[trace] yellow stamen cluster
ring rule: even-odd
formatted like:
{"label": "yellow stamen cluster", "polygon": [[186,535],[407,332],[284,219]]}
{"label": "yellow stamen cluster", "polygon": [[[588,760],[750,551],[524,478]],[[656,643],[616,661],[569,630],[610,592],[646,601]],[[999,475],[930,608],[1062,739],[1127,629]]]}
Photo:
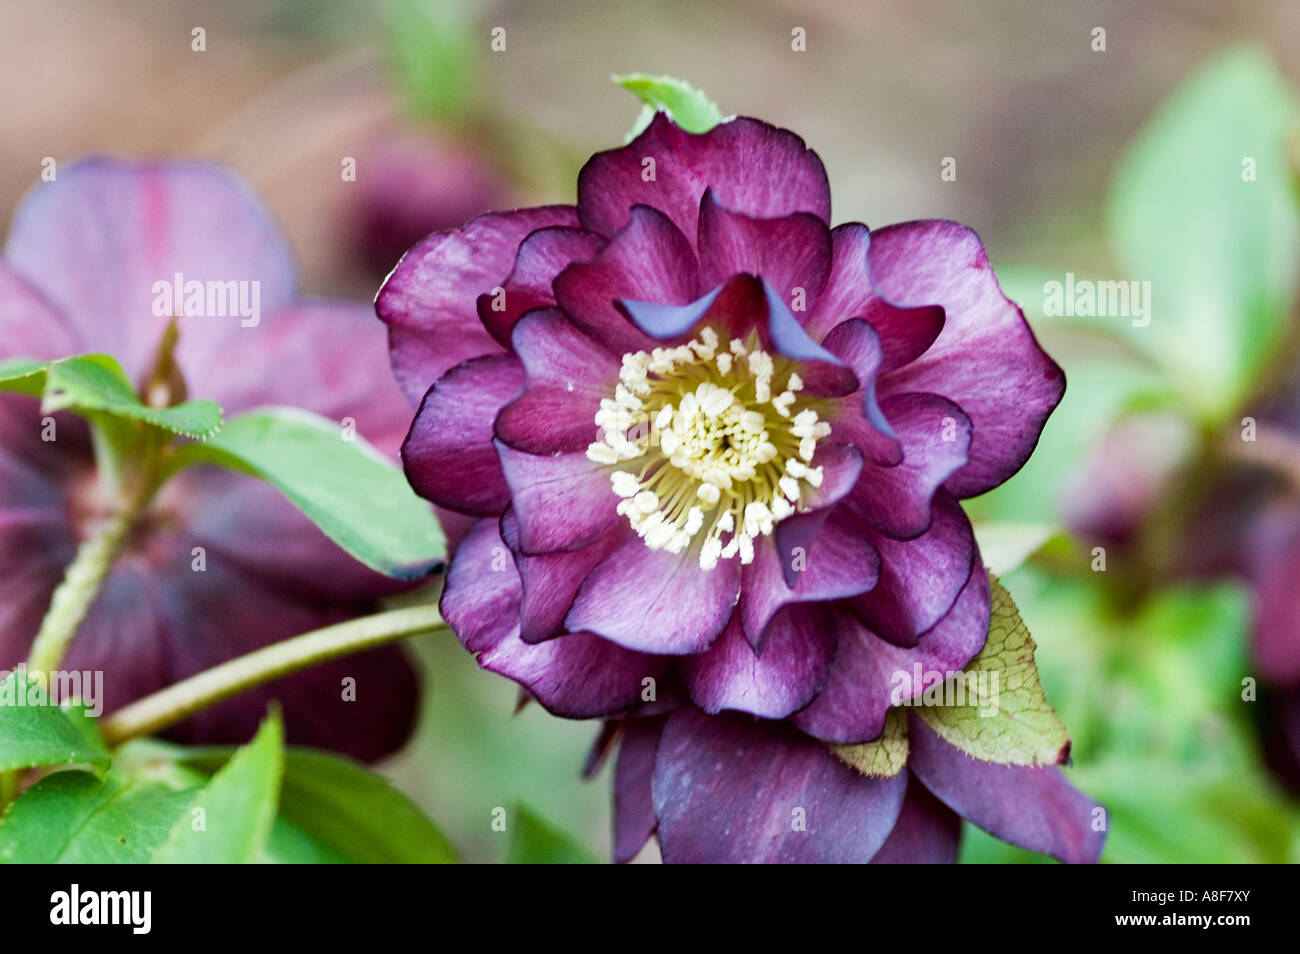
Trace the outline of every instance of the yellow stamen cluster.
{"label": "yellow stamen cluster", "polygon": [[650,548],[679,553],[699,542],[699,563],[706,571],[737,555],[744,565],[754,560],[754,542],[800,508],[805,489],[822,485],[822,468],[810,466],[818,443],[831,429],[811,407],[797,408],[803,383],[795,371],[784,372],[753,334],[746,340],[732,339],[723,348],[715,330],[705,327],[695,339],[681,346],[624,354],[614,397],[603,399],[595,418],[603,439],[588,446],[588,458],[611,467],[612,490],[621,498],[618,508]]}

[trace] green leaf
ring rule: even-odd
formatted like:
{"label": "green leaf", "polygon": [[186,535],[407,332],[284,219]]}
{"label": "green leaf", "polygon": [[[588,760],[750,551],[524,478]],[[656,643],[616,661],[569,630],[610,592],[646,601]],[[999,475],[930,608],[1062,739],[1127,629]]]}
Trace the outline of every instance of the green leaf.
{"label": "green leaf", "polygon": [[[292,749],[286,753],[279,815],[302,836],[311,839],[316,849],[343,859],[361,863],[452,863],[457,855],[442,831],[405,796],[382,777],[345,758],[316,750]],[[184,763],[202,771],[212,771],[226,757],[221,749],[205,749],[183,755]],[[282,846],[289,843],[290,835],[283,833]]]}
{"label": "green leaf", "polygon": [[24,358],[14,358],[0,361],[0,391],[8,391],[28,394],[34,396],[40,396],[44,383],[44,373],[47,362]]}
{"label": "green leaf", "polygon": [[474,106],[477,90],[481,84],[481,52],[488,41],[485,27],[481,36],[476,25],[472,5],[462,0],[394,0],[389,6],[385,32],[385,39],[399,88],[413,111],[442,123],[455,123],[468,115]]}
{"label": "green leaf", "polygon": [[169,837],[151,859],[156,863],[249,863],[260,859],[267,845],[275,817],[284,764],[283,731],[279,714],[271,714],[262,724],[253,740],[239,749],[192,800],[188,810],[177,819]]}
{"label": "green leaf", "polygon": [[216,433],[222,425],[221,410],[216,402],[209,400],[188,401],[172,407],[156,408],[143,404],[115,359],[106,355],[92,354],[52,361],[47,367],[43,393],[43,408],[48,411],[67,409],[82,413],[98,413],[143,422],[186,437],[204,439]]}
{"label": "green leaf", "polygon": [[[1264,52],[1251,48],[1236,48],[1212,59],[1183,83],[1142,130],[1118,168],[1109,202],[1110,237],[1126,273],[1121,278],[1150,282],[1154,309],[1147,333],[1184,396],[1206,423],[1218,423],[1240,403],[1285,329],[1287,311],[1294,297],[1300,251],[1300,219],[1290,185],[1285,141],[1296,116],[1295,98]],[[1253,161],[1254,182],[1246,179]]]}
{"label": "green leaf", "polygon": [[656,110],[664,110],[678,126],[692,133],[704,133],[723,121],[724,117],[718,107],[700,90],[681,80],[669,76],[635,73],[611,76],[612,81],[637,96],[646,104],[628,139],[634,138],[648,125]]}
{"label": "green leaf", "polygon": [[171,830],[179,813],[189,804],[193,793],[173,791],[159,784],[134,784],[114,773],[103,779],[84,771],[61,771],[44,778],[23,794],[0,820],[0,863],[146,863]]}
{"label": "green leaf", "polygon": [[20,671],[13,671],[0,685],[0,771],[30,767],[85,763],[102,769],[108,765],[110,757],[97,738],[85,732],[77,719],[60,707],[49,703],[47,694],[43,688]]}
{"label": "green leaf", "polygon": [[991,575],[992,604],[990,630],[984,648],[965,668],[965,678],[960,674],[946,685],[965,687],[965,705],[918,705],[915,712],[933,731],[950,744],[981,760],[1001,764],[1042,766],[1060,764],[1067,759],[1070,745],[1067,731],[1047,701],[1038,676],[1034,658],[1035,645],[1008,591]]}
{"label": "green leaf", "polygon": [[910,746],[907,736],[906,716],[903,710],[895,708],[889,711],[880,738],[871,742],[852,745],[830,745],[832,752],[843,762],[867,777],[893,777],[899,774],[907,762]]}
{"label": "green leaf", "polygon": [[511,864],[593,864],[598,863],[588,850],[568,834],[554,827],[526,806],[518,805],[514,810],[509,824],[512,832],[507,862]]}
{"label": "green leaf", "polygon": [[439,564],[445,553],[444,537],[429,505],[414,494],[399,468],[358,436],[350,441],[340,426],[322,417],[295,408],[273,407],[252,410],[229,421],[220,433],[206,443],[186,445],[176,455],[177,464],[209,463],[237,469],[269,481],[337,544],[365,565],[388,575],[410,580],[427,574]]}
{"label": "green leaf", "polygon": [[972,523],[981,556],[985,565],[992,574],[1000,576],[1011,572],[1019,567],[1044,545],[1055,534],[1055,528],[1050,524],[1028,522],[985,520],[974,520]]}

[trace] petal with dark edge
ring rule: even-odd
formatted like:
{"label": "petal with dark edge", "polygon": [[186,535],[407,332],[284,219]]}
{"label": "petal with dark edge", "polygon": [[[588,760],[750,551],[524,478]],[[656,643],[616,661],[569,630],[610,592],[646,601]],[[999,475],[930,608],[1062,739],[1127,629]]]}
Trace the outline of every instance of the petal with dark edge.
{"label": "petal with dark edge", "polygon": [[739,713],[708,716],[689,706],[669,715],[656,757],[653,796],[664,860],[673,863],[865,863],[883,846],[899,815],[907,780],[906,771],[892,778],[866,778],[839,760],[822,744],[781,723],[760,721]]}
{"label": "petal with dark edge", "polygon": [[754,274],[767,281],[798,317],[814,307],[830,269],[831,247],[829,231],[824,220],[810,213],[797,213],[777,218],[755,218],[719,205],[712,190],[706,190],[700,205],[697,245],[705,287],[714,287],[736,274]]}
{"label": "petal with dark edge", "polygon": [[590,443],[600,439],[603,433],[594,422],[602,400],[611,397],[619,380],[620,360],[577,328],[559,309],[540,309],[527,314],[515,327],[512,345],[526,372],[523,392],[502,411],[496,422],[496,436],[513,448],[535,454],[584,452]]}
{"label": "petal with dark edge", "polygon": [[932,520],[932,500],[946,479],[966,463],[971,431],[970,421],[958,406],[939,395],[912,393],[890,395],[881,402],[881,411],[888,420],[902,447],[903,458],[896,466],[880,466],[869,460],[865,462],[862,478],[846,503],[858,511],[878,532],[898,540],[916,539],[929,528]]}
{"label": "petal with dark edge", "polygon": [[673,655],[699,653],[707,649],[725,628],[738,597],[740,572],[735,560],[722,561],[714,570],[701,569],[697,552],[672,553],[648,548],[640,537],[629,531],[615,549],[592,571],[579,590],[566,621],[570,631],[590,630],[632,650]]}
{"label": "petal with dark edge", "polygon": [[614,769],[613,790],[613,861],[622,864],[633,859],[657,828],[652,795],[652,781],[656,754],[664,722],[664,718],[622,719],[618,753]]}
{"label": "petal with dark edge", "polygon": [[[815,700],[792,720],[803,730],[830,743],[852,744],[873,740],[881,734],[888,709],[922,692],[927,674],[958,672],[978,653],[985,641],[989,626],[990,598],[988,576],[978,563],[972,570],[959,598],[940,622],[922,636],[913,648],[903,648],[883,640],[845,611],[836,618],[837,647],[834,664],[826,683]],[[922,679],[915,679],[916,666],[921,669]]]}
{"label": "petal with dark edge", "polygon": [[962,826],[961,817],[937,799],[914,777],[910,777],[899,817],[889,837],[878,853],[871,860],[871,864],[951,864],[957,862]]}
{"label": "petal with dark edge", "polygon": [[519,547],[525,553],[538,554],[561,550],[574,550],[587,546],[608,533],[630,531],[625,518],[617,512],[618,497],[610,488],[609,467],[590,461],[584,452],[549,455],[528,454],[497,441],[497,451],[511,494],[511,505],[519,524]]}
{"label": "petal with dark edge", "polygon": [[914,645],[918,636],[933,626],[948,612],[970,576],[977,554],[972,526],[960,506],[947,492],[940,491],[933,499],[932,520],[926,532],[911,540],[900,541],[876,532],[871,538],[881,557],[880,581],[871,591],[853,600],[853,606],[867,625],[882,637],[902,646]]}
{"label": "petal with dark edge", "polygon": [[785,608],[774,619],[759,655],[746,639],[738,613],[734,614],[728,626],[707,651],[683,660],[682,674],[694,703],[710,715],[725,709],[745,712],[765,718],[782,719],[808,704],[825,682],[834,655],[835,639],[827,618],[827,610],[817,604],[804,604]]}
{"label": "petal with dark edge", "polygon": [[519,639],[520,580],[494,520],[485,519],[476,524],[462,542],[450,567],[441,603],[442,614],[466,648],[477,655],[480,667],[510,678],[527,688],[549,712],[568,718],[591,718],[625,710],[640,703],[646,679],[664,680],[671,660],[631,652],[590,633],[571,633],[533,646]]}
{"label": "petal with dark edge", "polygon": [[872,232],[869,260],[873,283],[882,295],[901,305],[939,305],[945,309],[945,326],[934,343],[919,359],[881,378],[881,395],[910,391],[938,393],[960,405],[974,425],[968,463],[948,480],[946,486],[956,497],[973,497],[1002,483],[1025,463],[1037,442],[1046,419],[1062,398],[1065,374],[1039,346],[1019,308],[1003,295],[977,235],[963,226],[947,221],[922,221],[891,226]]}
{"label": "petal with dark edge", "polygon": [[428,388],[451,368],[471,358],[503,351],[478,319],[477,297],[502,285],[511,272],[519,245],[533,230],[557,226],[577,227],[576,209],[566,206],[550,206],[479,216],[460,229],[434,233],[406,253],[380,289],[375,304],[377,315],[388,325],[392,368],[410,404],[418,405]]}
{"label": "petal with dark edge", "polygon": [[485,515],[500,513],[510,501],[510,493],[494,443],[494,422],[500,410],[518,394],[525,378],[522,367],[512,355],[496,354],[473,358],[445,373],[430,390],[421,405],[401,451],[407,477],[416,492],[442,506],[470,514]]}
{"label": "petal with dark edge", "polygon": [[683,234],[694,236],[700,202],[706,189],[712,188],[723,205],[749,216],[768,218],[806,211],[829,223],[830,213],[830,188],[822,162],[797,135],[761,121],[742,117],[731,119],[702,134],[690,134],[677,126],[661,111],[640,135],[623,147],[594,155],[583,168],[578,179],[578,208],[584,227],[608,236],[622,228],[635,205],[653,206],[669,218]]}
{"label": "petal with dark edge", "polygon": [[919,718],[909,718],[910,769],[930,791],[960,815],[1001,840],[1025,849],[1046,854],[1066,863],[1096,863],[1104,845],[1105,831],[1094,829],[1095,814],[1101,807],[1094,800],[1069,785],[1060,769],[1001,765],[977,760],[941,740]]}
{"label": "petal with dark edge", "polygon": [[633,210],[627,225],[590,261],[572,264],[558,275],[553,286],[557,303],[579,328],[619,355],[653,348],[655,343],[628,321],[615,305],[621,299],[645,300],[667,305],[684,305],[697,299],[702,291],[698,263],[688,240],[662,213],[642,205]]}
{"label": "petal with dark edge", "polygon": [[512,273],[499,287],[500,294],[495,290],[479,295],[477,309],[482,324],[501,345],[510,347],[512,329],[522,315],[531,310],[556,305],[553,288],[554,279],[571,263],[589,260],[605,245],[605,238],[581,229],[565,227],[552,227],[535,230],[520,244]]}

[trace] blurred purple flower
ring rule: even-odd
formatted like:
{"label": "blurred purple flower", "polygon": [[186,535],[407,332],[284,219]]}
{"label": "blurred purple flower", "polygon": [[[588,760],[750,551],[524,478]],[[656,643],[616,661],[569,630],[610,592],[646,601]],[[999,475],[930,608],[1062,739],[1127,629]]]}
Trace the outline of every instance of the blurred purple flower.
{"label": "blurred purple flower", "polygon": [[[53,358],[88,352],[111,353],[135,382],[148,375],[169,319],[153,314],[155,281],[252,282],[260,297],[260,322],[245,328],[239,316],[182,317],[176,357],[191,396],[217,399],[228,417],[253,406],[289,403],[338,420],[354,418],[358,432],[390,455],[397,451],[408,412],[380,369],[384,344],[363,304],[299,300],[290,255],[277,229],[237,179],[217,168],[179,164],[133,165],[93,159],[60,169],[57,181],[38,186],[17,211],[0,270],[0,357]],[[206,467],[185,470],[166,484],[137,527],[73,642],[64,668],[103,671],[107,710],[226,660],[294,634],[371,611],[377,597],[402,588],[347,556],[269,486],[245,476]],[[108,505],[99,495],[88,431],[79,418],[58,414],[55,441],[45,442],[39,404],[26,396],[0,394],[0,669],[24,660],[51,596],[85,532]],[[191,718],[171,734],[183,741],[244,742],[253,734],[271,698],[282,700],[288,740],[373,759],[398,749],[413,726],[418,690],[415,674],[399,649],[387,648],[327,664],[257,689]],[[356,701],[343,701],[343,678],[356,679]],[[196,547],[203,547],[204,571],[192,570]]]}
{"label": "blurred purple flower", "polygon": [[[954,222],[912,222],[873,232],[856,222],[831,229],[829,185],[821,162],[796,135],[744,117],[692,136],[661,114],[628,146],[592,157],[578,179],[578,203],[489,215],[426,239],[406,254],[377,297],[399,383],[419,410],[402,452],[414,488],[442,507],[480,518],[461,542],[448,575],[442,612],[482,666],[521,682],[549,711],[572,718],[671,712],[657,720],[628,720],[618,769],[618,858],[629,858],[657,825],[668,860],[870,860],[897,830],[896,851],[938,860],[955,851],[955,809],[1006,839],[1072,860],[1093,860],[1100,844],[1088,829],[1088,804],[1052,769],[1019,769],[980,763],[915,728],[911,776],[869,780],[840,762],[825,745],[877,739],[890,707],[891,673],[912,668],[959,670],[981,649],[989,623],[989,584],[960,500],[997,486],[1024,464],[1064,387],[1063,373],[1037,346],[1018,308],[1002,296],[977,236]],[[810,831],[791,834],[789,804],[808,809]]]}

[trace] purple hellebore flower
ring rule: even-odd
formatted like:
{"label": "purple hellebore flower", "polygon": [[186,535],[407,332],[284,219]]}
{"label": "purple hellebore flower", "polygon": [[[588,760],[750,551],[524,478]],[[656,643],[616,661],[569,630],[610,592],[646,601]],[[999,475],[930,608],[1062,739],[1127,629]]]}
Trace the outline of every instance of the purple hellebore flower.
{"label": "purple hellebore flower", "polygon": [[[796,135],[750,118],[732,119],[699,136],[684,132],[662,113],[630,145],[594,156],[579,175],[577,203],[480,216],[459,230],[434,233],[404,256],[376,298],[398,381],[418,411],[402,452],[409,480],[428,500],[476,519],[455,552],[442,601],[443,614],[483,667],[521,682],[550,712],[573,718],[608,717],[603,741],[623,737],[615,775],[616,859],[629,859],[657,828],[667,861],[791,861],[952,860],[961,814],[1006,840],[1068,860],[1095,860],[1102,841],[1088,826],[1091,802],[1068,786],[1058,771],[978,763],[911,719],[911,766],[892,778],[866,778],[840,761],[826,744],[871,741],[882,735],[895,671],[960,669],[982,648],[990,618],[989,583],[960,500],[1001,484],[1026,461],[1064,388],[1063,372],[1040,350],[1018,308],[1002,295],[977,236],[951,221],[829,228],[830,190],[821,161]],[[805,810],[807,831],[792,831],[794,808]]]}
{"label": "purple hellebore flower", "polygon": [[[236,178],[216,168],[187,164],[127,164],[92,159],[59,170],[57,181],[38,186],[16,212],[0,271],[0,356],[48,359],[89,352],[113,354],[134,382],[148,375],[169,319],[154,314],[155,281],[242,282],[252,315],[181,317],[176,358],[191,395],[219,400],[227,417],[254,406],[285,403],[356,423],[357,430],[378,447],[395,456],[408,414],[390,380],[378,378],[384,344],[363,304],[298,300],[291,255],[274,224]],[[267,643],[374,610],[376,598],[404,587],[351,559],[267,484],[227,471],[201,466],[183,471],[162,487],[108,576],[63,665],[68,670],[103,670],[106,711]],[[51,596],[88,527],[103,511],[87,429],[79,417],[56,414],[54,441],[45,441],[39,404],[27,396],[0,394],[0,668],[9,669],[24,660]],[[244,742],[252,735],[271,698],[281,699],[289,741],[335,749],[370,761],[393,751],[405,741],[414,721],[418,692],[415,673],[398,648],[385,648],[320,666],[252,691],[194,716],[171,734],[182,742]],[[356,701],[343,701],[341,680],[356,678]],[[204,570],[195,571],[196,547],[203,547]]]}

